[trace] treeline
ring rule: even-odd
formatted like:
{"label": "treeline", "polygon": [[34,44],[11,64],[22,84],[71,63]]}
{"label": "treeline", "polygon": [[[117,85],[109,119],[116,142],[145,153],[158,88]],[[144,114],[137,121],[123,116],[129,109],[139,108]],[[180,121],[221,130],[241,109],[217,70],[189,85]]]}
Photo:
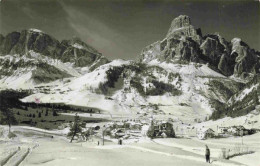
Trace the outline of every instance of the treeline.
{"label": "treeline", "polygon": [[115,84],[118,80],[120,77],[125,78],[127,77],[127,71],[135,72],[137,74],[144,71],[146,67],[146,65],[141,63],[132,63],[134,64],[120,66],[116,66],[112,67],[108,70],[106,72],[107,77],[107,81],[104,83],[99,84],[99,88],[102,94],[108,94],[108,89],[111,88],[115,88]]}
{"label": "treeline", "polygon": [[173,85],[162,82],[160,82],[154,79],[150,81],[154,86],[155,87],[150,87],[146,89],[146,93],[144,90],[144,88],[141,83],[141,78],[139,77],[133,77],[135,78],[131,79],[130,84],[132,87],[136,88],[139,93],[143,96],[153,96],[162,95],[168,92],[175,96],[181,95],[182,93],[183,92],[179,90]]}
{"label": "treeline", "polygon": [[31,94],[30,91],[25,90],[21,91],[9,90],[2,90],[4,91],[0,91],[0,107],[17,108],[22,108],[23,102],[22,103],[19,99],[23,98]]}
{"label": "treeline", "polygon": [[87,108],[78,106],[66,105],[63,103],[38,103],[32,102],[28,102],[26,103],[22,103],[22,106],[26,107],[30,107],[36,109],[47,108],[55,110],[68,111],[78,112],[91,113],[99,113],[102,111],[94,108]]}
{"label": "treeline", "polygon": [[4,91],[0,91],[0,111],[2,107],[9,108],[16,108],[26,110],[28,110],[29,106],[30,108],[39,109],[47,108],[57,111],[55,110],[59,111],[58,110],[66,112],[67,111],[81,112],[88,113],[101,113],[101,110],[100,110],[93,108],[88,108],[77,106],[70,105],[66,105],[63,103],[40,103],[30,102],[24,103],[19,100],[31,94],[30,91],[25,91],[27,90],[22,91],[8,90],[2,90]]}

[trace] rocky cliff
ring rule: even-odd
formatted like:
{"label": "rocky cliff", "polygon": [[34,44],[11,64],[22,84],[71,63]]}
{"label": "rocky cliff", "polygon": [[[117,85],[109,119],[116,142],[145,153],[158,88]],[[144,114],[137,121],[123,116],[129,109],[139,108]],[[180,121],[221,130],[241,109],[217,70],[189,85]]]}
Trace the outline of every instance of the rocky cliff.
{"label": "rocky cliff", "polygon": [[203,36],[200,29],[196,29],[191,25],[191,21],[189,17],[184,15],[181,15],[173,20],[166,36],[162,41],[159,41],[148,46],[142,51],[139,60],[141,62],[148,63],[152,61],[157,61],[171,63],[185,63],[194,62],[198,63],[207,64],[213,69],[218,72],[221,72],[223,75],[228,76],[234,75],[235,77],[248,78],[252,78],[256,73],[260,73],[259,53],[252,49],[245,43],[239,38],[235,38],[230,41],[226,40],[218,34],[210,34]]}
{"label": "rocky cliff", "polygon": [[24,30],[20,32],[13,32],[6,35],[7,36],[0,35],[0,55],[5,55],[9,54],[13,55],[16,54],[23,55],[27,54],[31,50],[37,53],[56,59],[62,60],[63,63],[69,62],[73,63],[75,67],[83,67],[90,66],[97,61],[101,65],[109,62],[104,56],[95,49],[82,41],[78,38],[74,38],[70,40],[64,40],[60,42],[53,37],[39,30],[33,29],[29,30]]}

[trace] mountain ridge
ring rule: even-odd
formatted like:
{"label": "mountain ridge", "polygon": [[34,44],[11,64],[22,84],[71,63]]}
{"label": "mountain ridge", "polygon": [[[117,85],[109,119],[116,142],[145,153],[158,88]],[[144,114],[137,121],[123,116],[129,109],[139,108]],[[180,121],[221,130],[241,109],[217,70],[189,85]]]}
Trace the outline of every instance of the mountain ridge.
{"label": "mountain ridge", "polygon": [[162,62],[165,61],[169,63],[187,63],[192,62],[208,64],[212,69],[221,73],[227,76],[235,75],[237,77],[247,78],[251,77],[255,74],[260,72],[260,53],[251,48],[239,38],[235,38],[228,42],[222,37],[218,34],[210,34],[203,36],[200,28],[196,29],[191,25],[191,21],[189,17],[184,15],[181,15],[173,20],[171,24],[170,28],[166,36],[162,41],[158,41],[146,47],[141,53],[139,57],[139,61],[146,63],[155,59],[157,59]]}
{"label": "mountain ridge", "polygon": [[[48,103],[55,102],[99,108],[108,112],[127,114],[153,114],[158,115],[172,114],[174,111],[174,116],[183,120],[194,118],[204,119],[210,116],[214,119],[226,116],[242,115],[254,110],[258,104],[259,97],[257,92],[260,86],[251,83],[259,73],[259,64],[260,56],[259,52],[252,49],[239,38],[235,38],[231,41],[227,41],[218,34],[209,34],[203,36],[200,29],[196,29],[191,25],[191,21],[188,16],[182,15],[173,20],[170,28],[166,36],[162,41],[158,41],[144,48],[140,55],[138,60],[133,61],[115,60],[110,62],[96,50],[77,38],[60,42],[38,30],[33,30],[27,41],[16,33],[10,33],[10,40],[0,36],[0,49],[2,64],[0,63],[1,68],[6,67],[12,68],[18,62],[21,71],[27,70],[23,63],[18,61],[19,57],[25,57],[26,60],[33,60],[43,65],[49,64],[54,69],[48,73],[54,77],[46,79],[43,75],[48,74],[47,70],[37,69],[42,72],[42,80],[37,77],[28,77],[28,81],[32,81],[36,84],[32,85],[33,94],[23,99],[24,102],[33,102],[36,97],[44,103]],[[253,87],[253,95],[249,95],[241,103],[233,99],[243,94],[243,90]],[[1,73],[1,79],[0,83],[5,83],[5,80],[9,78],[9,74]],[[245,111],[237,111],[244,102],[250,105]],[[20,73],[19,68],[14,70],[14,73]],[[46,45],[40,45],[43,41],[47,41]],[[2,55],[7,51],[12,55]],[[22,33],[27,34],[28,30]],[[6,87],[14,88],[7,85]]]}
{"label": "mountain ridge", "polygon": [[23,30],[20,32],[14,32],[10,33],[5,36],[1,35],[0,40],[0,55],[5,55],[9,54],[13,55],[15,54],[24,55],[28,54],[28,51],[32,50],[37,53],[41,53],[43,55],[48,56],[54,59],[60,59],[63,63],[69,62],[73,63],[77,67],[83,67],[90,66],[94,61],[100,60],[100,65],[110,62],[104,56],[95,49],[89,45],[85,43],[78,38],[73,38],[70,40],[63,40],[60,42],[53,37],[39,30],[35,29],[30,29],[28,30]]}

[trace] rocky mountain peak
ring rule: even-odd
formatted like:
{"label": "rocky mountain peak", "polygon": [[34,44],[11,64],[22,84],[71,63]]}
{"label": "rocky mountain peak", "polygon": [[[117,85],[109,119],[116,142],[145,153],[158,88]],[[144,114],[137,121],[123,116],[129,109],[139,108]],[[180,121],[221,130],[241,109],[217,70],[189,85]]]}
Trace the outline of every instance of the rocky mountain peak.
{"label": "rocky mountain peak", "polygon": [[151,61],[155,59],[161,62],[182,63],[187,63],[192,62],[208,64],[213,69],[222,74],[226,76],[230,76],[232,75],[243,78],[249,78],[256,73],[259,73],[260,68],[259,53],[253,49],[252,49],[244,42],[239,38],[235,38],[230,41],[225,40],[220,34],[217,33],[204,35],[203,37],[200,29],[195,29],[191,24],[191,20],[188,16],[184,15],[180,15],[172,21],[171,25],[166,37],[162,40],[154,43],[145,48],[141,53],[140,61],[146,63]]}
{"label": "rocky mountain peak", "polygon": [[29,32],[34,33],[44,33],[44,32],[38,29],[37,29],[32,28],[28,30]]}
{"label": "rocky mountain peak", "polygon": [[69,47],[71,47],[77,49],[87,50],[87,51],[92,53],[94,54],[101,55],[101,53],[99,53],[96,49],[84,42],[79,38],[74,36],[72,39],[68,40],[63,40],[61,43],[66,46]]}
{"label": "rocky mountain peak", "polygon": [[174,30],[181,28],[190,26],[191,25],[191,21],[189,17],[190,16],[183,15],[181,15],[179,16],[172,21],[171,25],[171,29]]}
{"label": "rocky mountain peak", "polygon": [[24,30],[20,32],[14,32],[10,33],[5,36],[0,35],[0,56],[4,56],[9,54],[13,55],[17,54],[21,56],[27,54],[31,50],[42,55],[47,56],[54,59],[58,59],[64,62],[72,62],[75,66],[80,67],[90,66],[99,62],[99,65],[107,63],[109,61],[104,57],[94,48],[76,37],[69,40],[64,40],[60,42],[53,37],[37,29],[27,29],[29,30]]}
{"label": "rocky mountain peak", "polygon": [[184,15],[180,15],[172,21],[171,25],[167,34],[166,38],[172,38],[179,39],[185,37],[190,37],[195,40],[195,41],[200,42],[202,36],[201,31],[200,29],[195,29],[194,26],[191,25],[191,20],[189,16]]}

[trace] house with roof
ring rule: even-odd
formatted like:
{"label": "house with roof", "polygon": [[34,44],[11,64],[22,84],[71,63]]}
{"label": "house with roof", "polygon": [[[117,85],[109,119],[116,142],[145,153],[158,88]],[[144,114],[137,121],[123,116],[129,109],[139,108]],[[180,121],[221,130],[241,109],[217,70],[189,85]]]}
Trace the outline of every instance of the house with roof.
{"label": "house with roof", "polygon": [[120,138],[126,135],[126,132],[124,128],[120,128],[118,129],[113,129],[111,132],[111,136],[115,138]]}
{"label": "house with roof", "polygon": [[209,138],[213,138],[215,135],[214,129],[213,131],[211,128],[203,128],[205,127],[201,128],[198,130],[197,131],[197,137],[202,140],[205,139]]}
{"label": "house with roof", "polygon": [[221,127],[217,126],[217,133],[220,134],[227,134],[228,132],[228,127]]}

